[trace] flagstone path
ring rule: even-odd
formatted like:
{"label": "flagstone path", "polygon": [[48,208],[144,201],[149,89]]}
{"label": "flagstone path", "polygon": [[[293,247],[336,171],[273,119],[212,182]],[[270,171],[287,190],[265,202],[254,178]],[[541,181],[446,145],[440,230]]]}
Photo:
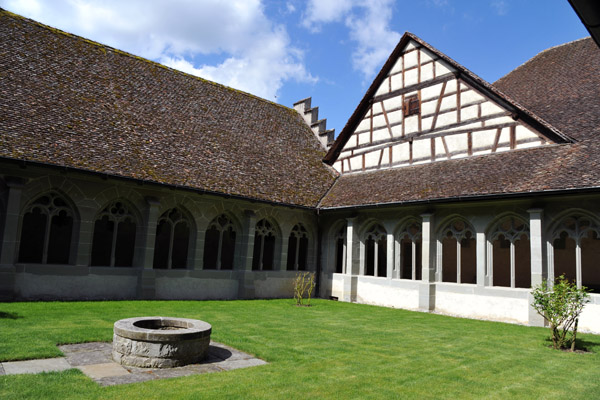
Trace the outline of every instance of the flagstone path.
{"label": "flagstone path", "polygon": [[0,375],[4,375],[58,371],[76,368],[102,386],[114,385],[198,374],[224,371],[267,364],[266,362],[253,356],[217,342],[211,342],[205,359],[200,363],[174,368],[158,369],[123,366],[114,362],[111,357],[112,343],[94,342],[90,343],[64,345],[58,346],[66,357],[0,363]]}

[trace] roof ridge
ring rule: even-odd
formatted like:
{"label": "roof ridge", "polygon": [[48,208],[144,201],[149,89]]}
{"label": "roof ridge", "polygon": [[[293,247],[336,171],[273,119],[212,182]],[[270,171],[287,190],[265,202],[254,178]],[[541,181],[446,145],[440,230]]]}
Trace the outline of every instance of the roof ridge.
{"label": "roof ridge", "polygon": [[586,40],[591,39],[591,36],[587,36],[582,38],[577,39],[564,43],[549,47],[543,50],[529,58],[521,64],[516,67],[502,76],[492,83],[493,86],[498,82],[506,77],[512,73],[520,69],[541,55],[554,50],[558,48],[576,43],[582,41]]}
{"label": "roof ridge", "polygon": [[13,18],[18,18],[29,22],[44,28],[74,39],[80,40],[89,44],[109,50],[119,55],[137,59],[144,62],[152,64],[159,67],[182,75],[194,79],[228,90],[228,91],[238,93],[272,105],[277,106],[289,111],[293,111],[293,109],[284,105],[272,101],[250,93],[216,82],[173,68],[149,59],[96,41],[85,37],[62,30],[21,15],[9,11],[0,7],[0,15],[5,14]]}

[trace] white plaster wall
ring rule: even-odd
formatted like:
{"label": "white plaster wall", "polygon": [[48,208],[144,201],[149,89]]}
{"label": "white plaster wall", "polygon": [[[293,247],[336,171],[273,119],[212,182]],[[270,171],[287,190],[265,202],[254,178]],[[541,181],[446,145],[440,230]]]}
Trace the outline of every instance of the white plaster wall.
{"label": "white plaster wall", "polygon": [[421,82],[433,79],[433,63],[428,63],[430,64],[423,65],[421,68]]}
{"label": "white plaster wall", "polygon": [[528,289],[510,289],[488,288],[476,290],[475,285],[467,285],[443,283],[437,283],[436,290],[435,311],[440,313],[463,317],[515,323],[527,324],[529,318]]}
{"label": "white plaster wall", "polygon": [[410,70],[405,71],[405,87],[413,85],[419,83],[418,78],[418,70],[419,69],[415,68]]}
{"label": "white plaster wall", "polygon": [[343,291],[344,283],[343,279],[344,275],[340,274],[334,273],[330,282],[331,288],[331,296],[338,297],[338,299],[342,299],[343,297]]}
{"label": "white plaster wall", "polygon": [[417,66],[417,60],[418,62],[417,55],[417,51],[413,51],[411,52],[406,53],[403,55],[404,59],[404,68],[406,69]]}
{"label": "white plaster wall", "polygon": [[592,302],[586,305],[580,317],[578,329],[583,332],[590,332],[600,334],[600,294],[591,294]]}
{"label": "white plaster wall", "polygon": [[409,281],[389,280],[386,278],[380,278],[359,276],[357,286],[357,302],[361,303],[400,308],[415,310],[418,309],[419,296],[418,287],[419,281]]}
{"label": "white plaster wall", "polygon": [[413,143],[413,159],[426,158],[431,156],[431,144],[429,139],[426,139],[422,140],[415,140]]}
{"label": "white plaster wall", "polygon": [[15,291],[19,297],[32,299],[132,299],[136,297],[138,279],[136,275],[132,276],[122,275],[96,275],[92,274],[84,275],[58,275],[44,274],[18,273],[15,278]]}
{"label": "white plaster wall", "polygon": [[402,88],[402,74],[399,74],[391,76],[391,87],[392,91],[394,91]]}
{"label": "white plaster wall", "polygon": [[373,135],[373,141],[377,141],[389,139],[390,138],[389,131],[386,124],[385,125],[385,120],[383,120],[383,124],[380,129],[374,130]]}
{"label": "white plaster wall", "polygon": [[365,167],[368,168],[377,166],[380,158],[380,155],[381,151],[374,151],[367,153],[365,156]]}
{"label": "white plaster wall", "polygon": [[414,115],[415,116],[406,117],[404,121],[405,127],[405,134],[413,133],[418,131],[418,116]]}

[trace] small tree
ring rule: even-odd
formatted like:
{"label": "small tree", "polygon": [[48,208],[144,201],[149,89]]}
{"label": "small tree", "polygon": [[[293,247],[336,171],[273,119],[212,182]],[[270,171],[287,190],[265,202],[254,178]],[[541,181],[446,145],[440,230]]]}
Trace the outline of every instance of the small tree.
{"label": "small tree", "polygon": [[579,317],[586,303],[589,303],[589,296],[585,287],[577,288],[576,284],[569,281],[562,275],[555,279],[552,289],[549,287],[546,281],[534,288],[532,294],[534,299],[532,305],[536,311],[547,320],[551,331],[551,337],[554,349],[565,349],[569,348],[574,352]]}
{"label": "small tree", "polygon": [[299,272],[295,278],[294,283],[294,298],[296,301],[296,305],[301,306],[306,297],[307,302],[306,306],[310,306],[311,293],[315,286],[315,274],[310,272]]}

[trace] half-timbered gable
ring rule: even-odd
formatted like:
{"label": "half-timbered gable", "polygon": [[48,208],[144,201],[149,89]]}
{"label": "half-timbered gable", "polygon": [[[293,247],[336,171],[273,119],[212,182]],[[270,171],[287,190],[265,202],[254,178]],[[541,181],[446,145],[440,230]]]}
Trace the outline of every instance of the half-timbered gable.
{"label": "half-timbered gable", "polygon": [[328,155],[328,159],[338,171],[345,173],[404,166],[539,146],[570,141],[542,121],[535,120],[522,109],[467,70],[412,34],[406,33],[369,90],[332,150]]}

